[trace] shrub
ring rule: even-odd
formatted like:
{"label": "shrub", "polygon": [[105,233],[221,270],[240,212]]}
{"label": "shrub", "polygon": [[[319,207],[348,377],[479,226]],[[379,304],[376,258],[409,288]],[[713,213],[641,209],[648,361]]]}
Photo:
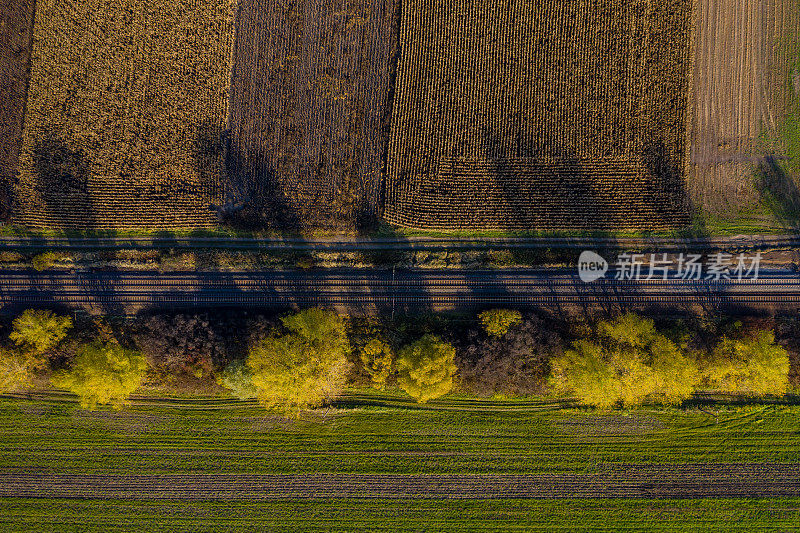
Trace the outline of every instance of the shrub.
{"label": "shrub", "polygon": [[454,347],[435,336],[429,334],[424,336],[414,343],[403,348],[398,355],[397,366],[399,374],[398,383],[406,392],[420,403],[424,403],[431,399],[437,398],[451,391],[453,386],[453,377],[456,371]]}
{"label": "shrub", "polygon": [[268,408],[276,408],[285,412],[297,414],[303,409],[317,407],[340,393],[345,384],[347,373],[350,367],[347,358],[350,348],[343,319],[335,313],[318,309],[309,309],[281,319],[288,333],[282,335],[275,332],[255,344],[250,350],[247,363],[253,375],[253,384],[257,390],[260,402]]}
{"label": "shrub", "polygon": [[510,328],[521,324],[522,320],[522,316],[519,311],[502,309],[495,309],[482,312],[479,316],[480,320],[486,331],[490,336],[499,337],[504,335],[508,332]]}
{"label": "shrub", "polygon": [[388,377],[392,374],[394,355],[390,345],[378,338],[368,341],[361,351],[360,358],[375,388],[382,390],[385,388]]}
{"label": "shrub", "polygon": [[59,255],[53,252],[43,252],[45,253],[38,254],[32,258],[32,265],[34,269],[38,271],[42,271],[47,270],[53,267],[57,262],[60,257]]}
{"label": "shrub", "polygon": [[788,391],[789,355],[787,351],[774,343],[774,332],[762,330],[742,339],[723,338],[712,352],[710,360],[704,366],[704,386],[723,392],[759,395],[782,395]]}
{"label": "shrub", "polygon": [[224,339],[215,332],[208,315],[159,315],[148,317],[140,322],[134,335],[137,344],[152,366],[159,371],[174,374],[188,374],[200,377],[211,373],[215,364],[219,365],[226,359]]}
{"label": "shrub", "polygon": [[197,255],[193,252],[182,252],[178,253],[161,254],[159,267],[161,271],[193,271],[197,270]]}
{"label": "shrub", "polygon": [[109,404],[119,410],[124,406],[129,395],[139,387],[144,377],[146,369],[145,359],[138,352],[124,348],[115,342],[105,342],[95,341],[80,348],[71,370],[53,375],[52,382],[57,387],[67,389],[79,396],[83,408],[93,409],[99,404]]}
{"label": "shrub", "polygon": [[[13,330],[9,336],[11,340],[36,354],[41,354],[53,348],[66,336],[67,332],[72,326],[72,319],[67,316],[59,316],[48,310],[36,310],[30,309],[25,311],[13,321]],[[39,366],[44,363],[42,358],[33,366]]]}
{"label": "shrub", "polygon": [[232,395],[239,399],[244,400],[254,399],[258,397],[258,392],[253,383],[253,376],[249,367],[241,361],[234,361],[228,365],[217,379],[218,383],[231,391]]}
{"label": "shrub", "polygon": [[23,255],[17,252],[7,251],[0,251],[0,263],[17,263],[22,261],[24,257]]}
{"label": "shrub", "polygon": [[9,350],[0,349],[0,393],[10,392],[31,386],[31,371],[27,359],[20,354]]}
{"label": "shrub", "polygon": [[526,316],[521,324],[510,330],[502,337],[487,336],[480,331],[471,331],[457,359],[457,364],[461,378],[461,386],[476,394],[490,396],[496,394],[524,395],[542,392],[548,372],[551,358],[562,353],[562,339],[555,330],[536,316]]}
{"label": "shrub", "polygon": [[699,378],[696,364],[685,356],[674,343],[656,331],[653,321],[633,314],[627,314],[615,320],[600,322],[597,338],[592,340],[581,339],[573,343],[573,348],[552,361],[551,383],[559,392],[574,394],[582,403],[608,409],[619,404],[628,407],[639,405],[648,400],[675,405],[692,395]]}

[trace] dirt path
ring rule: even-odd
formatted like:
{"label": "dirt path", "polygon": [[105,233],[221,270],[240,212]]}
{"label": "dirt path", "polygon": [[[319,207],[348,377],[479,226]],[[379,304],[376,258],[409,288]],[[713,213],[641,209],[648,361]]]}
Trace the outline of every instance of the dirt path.
{"label": "dirt path", "polygon": [[605,465],[597,473],[548,475],[375,475],[321,474],[279,475],[231,475],[219,474],[173,475],[72,475],[2,472],[3,483],[0,487],[0,497],[47,498],[214,500],[258,500],[348,498],[389,499],[418,498],[481,499],[510,498],[628,498],[771,497],[800,497],[800,464],[729,464],[641,465]]}
{"label": "dirt path", "polygon": [[32,235],[26,236],[0,236],[0,250],[6,251],[13,250],[26,251],[58,249],[80,251],[150,249],[270,251],[344,252],[363,251],[449,251],[527,249],[567,249],[574,250],[584,248],[624,249],[642,251],[682,251],[686,249],[724,249],[733,251],[787,247],[800,247],[800,236],[794,233],[782,235],[756,235],[681,237],[616,237],[612,236],[518,237],[401,236],[391,237],[360,237],[343,235],[330,237],[304,237],[288,235],[284,237],[129,237],[69,237]]}

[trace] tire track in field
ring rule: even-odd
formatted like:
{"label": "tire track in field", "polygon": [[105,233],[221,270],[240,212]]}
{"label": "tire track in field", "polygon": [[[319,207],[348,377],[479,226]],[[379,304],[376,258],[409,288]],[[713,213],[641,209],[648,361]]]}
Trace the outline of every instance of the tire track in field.
{"label": "tire track in field", "polygon": [[800,497],[800,464],[614,464],[601,466],[595,473],[496,475],[467,474],[463,475],[311,474],[234,475],[226,474],[166,475],[79,475],[8,472],[1,472],[4,482],[0,487],[0,497],[159,500],[267,500],[345,498],[386,499],[420,499],[431,498],[466,499],[611,498]]}

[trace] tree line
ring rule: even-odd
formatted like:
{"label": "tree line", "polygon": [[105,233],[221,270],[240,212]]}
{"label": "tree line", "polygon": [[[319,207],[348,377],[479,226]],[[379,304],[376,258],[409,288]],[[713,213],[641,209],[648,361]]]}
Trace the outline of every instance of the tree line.
{"label": "tree line", "polygon": [[733,322],[703,338],[702,332],[679,321],[667,326],[657,326],[653,319],[631,313],[598,321],[556,325],[538,316],[505,309],[485,310],[467,327],[433,319],[423,324],[384,321],[377,317],[347,317],[325,309],[314,308],[246,323],[246,335],[239,330],[228,336],[239,340],[238,352],[216,329],[212,319],[203,315],[154,315],[117,329],[104,320],[95,321],[93,329],[75,328],[72,318],[44,310],[27,310],[15,319],[0,351],[0,393],[31,388],[37,376],[48,377],[52,386],[76,393],[85,409],[107,404],[120,410],[149,376],[192,376],[197,379],[210,379],[239,399],[257,399],[263,406],[291,415],[332,402],[347,386],[400,389],[422,404],[456,390],[479,395],[554,395],[603,409],[638,406],[647,403],[679,405],[700,390],[753,396],[784,395],[790,390],[790,353],[776,341],[773,329]]}

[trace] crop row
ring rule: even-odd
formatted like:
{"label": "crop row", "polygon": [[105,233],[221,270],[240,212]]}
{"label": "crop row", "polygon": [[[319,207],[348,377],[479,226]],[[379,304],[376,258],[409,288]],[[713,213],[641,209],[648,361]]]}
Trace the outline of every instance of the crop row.
{"label": "crop row", "polygon": [[304,498],[397,498],[436,497],[462,499],[501,498],[694,497],[729,497],[800,496],[800,483],[797,479],[797,465],[787,465],[781,470],[765,475],[762,468],[744,469],[740,475],[730,476],[725,465],[706,466],[693,464],[687,469],[677,465],[640,465],[645,472],[628,476],[589,474],[526,475],[359,475],[337,474],[273,475],[227,475],[211,474],[177,475],[129,475],[123,476],[4,473],[4,483],[0,491],[1,497],[20,497],[144,499],[238,500]]}
{"label": "crop row", "polygon": [[389,222],[423,228],[667,228],[687,223],[683,170],[689,58],[690,0],[590,0],[529,2],[524,0],[302,0],[295,2],[212,0],[126,0],[110,5],[100,0],[42,0],[37,3],[28,103],[18,177],[12,184],[14,221],[29,226],[108,227],[166,227],[209,226],[221,219],[256,227],[343,229],[370,224],[383,214]]}
{"label": "crop row", "polygon": [[395,2],[391,0],[305,0],[287,3],[264,0],[245,0],[240,6],[237,21],[236,60],[231,86],[230,188],[236,201],[249,204],[250,223],[296,227],[305,225],[348,226],[378,215],[385,140],[384,124],[388,111]]}
{"label": "crop row", "polygon": [[436,176],[412,176],[400,183],[395,193],[396,222],[406,225],[423,225],[427,227],[489,227],[501,224],[517,227],[604,227],[621,219],[639,227],[666,228],[673,226],[680,215],[674,197],[659,189],[659,183],[654,183],[641,163],[621,158],[598,159],[577,161],[518,159],[496,161],[478,160],[441,160]]}
{"label": "crop row", "polygon": [[548,228],[559,227],[670,227],[685,222],[682,185],[690,2],[678,0],[662,3],[624,0],[559,2],[432,0],[415,4],[404,10],[400,38],[401,50],[386,182],[386,216],[389,221],[416,227],[462,228],[475,227]]}
{"label": "crop row", "polygon": [[110,4],[100,0],[42,0],[37,3],[28,103],[18,178],[14,186],[14,221],[33,226],[133,227],[138,226],[204,226],[215,222],[209,204],[221,197],[220,171],[223,165],[221,135],[226,125],[231,52],[233,4],[230,0],[127,0]]}
{"label": "crop row", "polygon": [[9,187],[17,167],[26,94],[26,76],[30,54],[30,41],[33,22],[34,0],[0,0],[0,220],[6,220],[10,206]]}

